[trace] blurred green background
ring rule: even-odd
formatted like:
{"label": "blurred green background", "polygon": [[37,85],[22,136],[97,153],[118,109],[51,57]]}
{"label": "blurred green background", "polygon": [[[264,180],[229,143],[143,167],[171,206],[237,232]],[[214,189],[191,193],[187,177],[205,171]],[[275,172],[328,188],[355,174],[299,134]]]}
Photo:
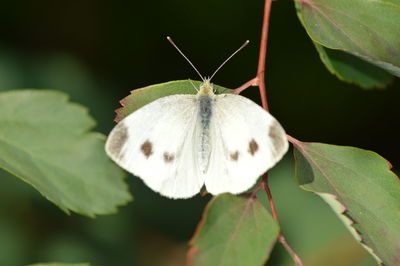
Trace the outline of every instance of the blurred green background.
{"label": "blurred green background", "polygon": [[[180,0],[162,1],[133,1],[129,2],[92,0],[82,1],[45,1],[3,1],[0,11],[0,91],[21,88],[51,88],[67,92],[75,102],[88,106],[98,123],[96,130],[107,134],[113,126],[114,109],[119,106],[118,101],[129,94],[130,90],[148,85],[177,79],[198,78],[193,70],[165,39],[167,35],[171,36],[204,75],[210,75],[220,63],[248,38],[251,44],[226,65],[213,80],[217,84],[231,88],[237,87],[254,76],[257,68],[263,1],[205,1],[197,2]],[[51,261],[70,262],[89,262],[95,265],[184,265],[187,244],[210,196],[184,200],[170,200],[153,193],[136,178],[129,176],[127,180],[135,199],[116,214],[92,219],[74,214],[68,216],[42,197],[39,193],[20,180],[0,170],[0,265],[9,266]],[[398,168],[400,162],[397,149],[400,145],[397,128],[400,118],[397,102],[400,97],[400,83],[397,78],[386,90],[364,90],[340,81],[326,70],[296,16],[292,1],[281,0],[273,3],[267,60],[266,79],[270,109],[289,134],[301,140],[355,146],[378,152]],[[355,243],[327,205],[316,196],[300,190],[296,185],[291,154],[271,172],[271,186],[287,238],[305,261],[314,265],[375,265],[372,259]],[[289,257],[278,244],[273,253],[270,265],[292,265]],[[251,88],[243,94],[258,101],[257,88]]]}

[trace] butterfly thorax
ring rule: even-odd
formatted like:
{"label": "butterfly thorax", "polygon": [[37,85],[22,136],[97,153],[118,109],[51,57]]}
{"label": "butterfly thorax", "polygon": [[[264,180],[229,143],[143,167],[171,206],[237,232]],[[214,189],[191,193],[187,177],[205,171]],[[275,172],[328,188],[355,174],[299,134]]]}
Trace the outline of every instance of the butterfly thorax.
{"label": "butterfly thorax", "polygon": [[199,161],[198,163],[200,171],[205,174],[207,170],[209,162],[211,148],[210,131],[210,124],[213,113],[212,114],[213,107],[212,109],[214,98],[213,88],[209,81],[205,81],[200,87],[199,91],[196,96],[197,105],[198,111],[198,127],[200,127],[198,139],[198,143],[199,147],[198,152],[198,157]]}
{"label": "butterfly thorax", "polygon": [[213,86],[212,85],[209,80],[205,80],[200,86],[199,90],[197,94],[197,96],[204,96],[202,95],[214,96]]}

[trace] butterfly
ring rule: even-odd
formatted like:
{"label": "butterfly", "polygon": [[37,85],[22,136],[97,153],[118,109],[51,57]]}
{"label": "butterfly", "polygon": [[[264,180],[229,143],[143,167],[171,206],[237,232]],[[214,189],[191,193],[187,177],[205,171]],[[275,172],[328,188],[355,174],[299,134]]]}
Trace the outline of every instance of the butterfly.
{"label": "butterfly", "polygon": [[146,105],[127,116],[113,128],[106,141],[106,152],[110,158],[123,168],[134,175],[140,177],[148,187],[166,197],[177,199],[189,198],[199,193],[204,185],[209,193],[215,195],[227,192],[234,194],[242,193],[252,187],[260,176],[273,166],[281,159],[288,149],[288,143],[284,129],[275,118],[257,104],[245,97],[234,94],[215,94],[210,79],[204,79],[196,95],[184,94],[172,95],[160,98]]}

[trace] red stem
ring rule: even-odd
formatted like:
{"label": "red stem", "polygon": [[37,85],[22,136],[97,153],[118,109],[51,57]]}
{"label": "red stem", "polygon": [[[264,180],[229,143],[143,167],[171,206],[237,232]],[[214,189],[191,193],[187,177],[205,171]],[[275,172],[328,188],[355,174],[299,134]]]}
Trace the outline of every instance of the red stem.
{"label": "red stem", "polygon": [[[266,91],[265,80],[265,71],[266,57],[268,36],[269,22],[272,0],[265,0],[264,14],[260,46],[258,66],[257,73],[256,77],[250,80],[238,88],[234,90],[234,93],[239,94],[244,90],[251,86],[259,86],[259,89],[263,108],[268,111],[268,107]],[[268,181],[268,172],[263,177],[262,183],[253,190],[252,197],[253,197],[263,188],[266,192],[268,197],[269,203],[274,220],[279,224],[279,220],[271,192],[269,188]],[[297,266],[302,266],[304,265],[299,257],[290,246],[287,242],[284,236],[280,230],[278,237],[278,240],[285,248],[293,259]],[[298,142],[296,139],[288,135],[287,136],[288,140],[294,144]]]}
{"label": "red stem", "polygon": [[301,142],[295,138],[289,135],[286,135],[289,142],[290,142],[294,145],[296,146],[300,146],[300,144]]}
{"label": "red stem", "polygon": [[251,86],[259,86],[259,89],[263,108],[268,111],[268,107],[266,91],[265,80],[265,70],[266,58],[267,48],[268,34],[270,14],[271,8],[272,0],[266,0],[264,8],[264,14],[262,30],[260,44],[259,56],[257,73],[256,77],[250,80],[238,88],[234,90],[234,93],[238,94],[247,88]]}
{"label": "red stem", "polygon": [[[262,178],[262,183],[268,197],[269,203],[274,220],[279,224],[279,219],[276,210],[275,206],[270,189],[268,183],[268,174],[266,173]],[[278,240],[285,248],[294,261],[297,266],[302,266],[304,265],[300,258],[287,242],[284,236],[280,230],[278,237]]]}
{"label": "red stem", "polygon": [[268,107],[266,91],[265,82],[265,70],[266,58],[267,48],[268,34],[270,14],[271,8],[272,0],[265,0],[264,13],[263,23],[261,36],[260,47],[258,66],[257,73],[258,84],[260,92],[262,103],[263,108],[268,111]]}
{"label": "red stem", "polygon": [[[268,111],[268,107],[266,91],[265,80],[265,70],[267,47],[268,35],[269,23],[272,0],[265,0],[264,14],[260,46],[259,59],[258,63],[257,76],[240,87],[234,91],[235,93],[239,93],[245,89],[250,86],[257,86],[258,84],[263,108]],[[263,176],[262,183],[268,197],[269,203],[273,217],[279,226],[279,220],[275,206],[270,189],[268,183],[268,172]],[[285,248],[293,259],[297,266],[302,266],[304,265],[299,257],[290,246],[287,242],[284,236],[280,230],[278,240]],[[260,185],[253,193],[253,195],[260,190]]]}
{"label": "red stem", "polygon": [[235,89],[234,92],[235,94],[239,94],[246,89],[251,86],[257,86],[259,84],[257,76],[256,78],[254,78],[250,80],[241,86]]}

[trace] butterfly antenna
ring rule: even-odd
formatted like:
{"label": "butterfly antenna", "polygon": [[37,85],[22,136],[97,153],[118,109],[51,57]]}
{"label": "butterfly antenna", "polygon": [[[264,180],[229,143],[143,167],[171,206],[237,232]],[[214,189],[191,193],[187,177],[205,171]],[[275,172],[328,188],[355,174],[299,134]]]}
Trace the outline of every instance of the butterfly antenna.
{"label": "butterfly antenna", "polygon": [[188,79],[191,84],[196,91],[198,92],[199,90],[190,79]]}
{"label": "butterfly antenna", "polygon": [[205,80],[201,74],[197,69],[187,57],[177,46],[173,41],[171,38],[172,37],[167,36],[167,39],[176,49],[187,61],[190,64],[200,77],[203,82],[205,82]]}
{"label": "butterfly antenna", "polygon": [[216,69],[209,79],[210,81],[214,76],[222,67],[223,66],[235,55],[246,46],[249,44],[249,40],[246,40],[242,45],[241,47],[240,47],[232,54]]}

